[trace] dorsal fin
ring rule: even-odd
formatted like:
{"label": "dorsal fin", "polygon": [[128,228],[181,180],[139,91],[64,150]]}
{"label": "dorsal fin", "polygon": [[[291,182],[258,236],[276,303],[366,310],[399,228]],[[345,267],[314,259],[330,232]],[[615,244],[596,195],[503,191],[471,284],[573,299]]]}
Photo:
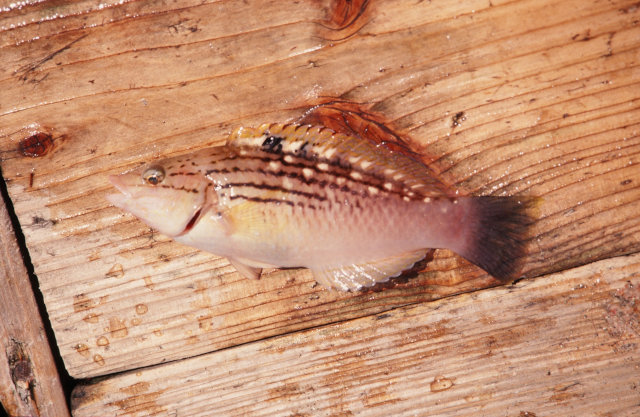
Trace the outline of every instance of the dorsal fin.
{"label": "dorsal fin", "polygon": [[438,179],[432,171],[422,163],[406,155],[392,151],[382,144],[378,144],[364,138],[337,133],[330,129],[319,126],[288,124],[264,124],[256,128],[239,128],[232,133],[226,145],[240,149],[302,157],[320,163],[325,162],[351,168],[376,177],[401,184],[406,189],[420,198],[431,197],[454,196],[453,191]]}

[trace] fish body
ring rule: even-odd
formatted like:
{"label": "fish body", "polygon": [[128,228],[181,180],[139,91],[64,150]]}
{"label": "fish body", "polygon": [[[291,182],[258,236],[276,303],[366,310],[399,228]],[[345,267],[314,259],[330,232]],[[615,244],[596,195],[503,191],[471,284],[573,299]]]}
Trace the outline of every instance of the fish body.
{"label": "fish body", "polygon": [[113,204],[135,215],[152,227],[181,243],[225,257],[245,276],[257,278],[264,267],[305,267],[311,269],[317,281],[329,288],[357,290],[399,275],[422,259],[429,248],[448,248],[484,268],[492,275],[504,279],[514,276],[518,260],[523,254],[523,237],[529,222],[524,203],[514,197],[457,197],[455,192],[440,182],[426,166],[408,156],[362,138],[340,134],[320,126],[266,124],[256,128],[240,128],[233,133],[225,145],[155,162],[132,172],[110,177],[111,182],[122,192],[108,197]]}

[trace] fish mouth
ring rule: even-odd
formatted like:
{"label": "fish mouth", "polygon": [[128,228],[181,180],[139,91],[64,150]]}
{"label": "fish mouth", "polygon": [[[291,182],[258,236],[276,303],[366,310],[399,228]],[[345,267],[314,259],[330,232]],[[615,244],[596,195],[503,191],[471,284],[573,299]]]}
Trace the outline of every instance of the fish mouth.
{"label": "fish mouth", "polygon": [[203,211],[203,207],[199,207],[195,212],[191,218],[186,225],[183,231],[176,236],[182,236],[190,232],[200,219],[202,216]]}
{"label": "fish mouth", "polygon": [[112,193],[105,196],[107,200],[115,206],[126,210],[127,204],[127,200],[131,198],[132,194],[129,187],[127,186],[119,175],[110,175],[108,178],[109,182],[120,192],[118,193]]}
{"label": "fish mouth", "polygon": [[194,212],[192,216],[185,226],[184,230],[177,236],[182,236],[187,234],[194,228],[211,206],[210,194],[206,191],[206,188],[199,190],[204,193],[204,198],[200,205]]}
{"label": "fish mouth", "polygon": [[109,182],[119,191],[124,194],[130,197],[131,195],[130,186],[127,185],[120,175],[109,175],[108,178]]}

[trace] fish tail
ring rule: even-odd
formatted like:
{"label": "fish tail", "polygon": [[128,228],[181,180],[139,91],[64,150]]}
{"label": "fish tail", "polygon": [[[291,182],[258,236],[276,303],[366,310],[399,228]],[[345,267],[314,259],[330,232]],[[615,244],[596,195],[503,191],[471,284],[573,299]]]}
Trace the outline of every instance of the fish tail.
{"label": "fish tail", "polygon": [[470,198],[469,207],[472,209],[464,246],[459,252],[463,257],[482,268],[492,276],[504,281],[516,279],[522,266],[522,260],[526,253],[526,242],[528,235],[528,231],[534,220],[534,213],[542,198],[517,196],[509,197],[482,196]]}

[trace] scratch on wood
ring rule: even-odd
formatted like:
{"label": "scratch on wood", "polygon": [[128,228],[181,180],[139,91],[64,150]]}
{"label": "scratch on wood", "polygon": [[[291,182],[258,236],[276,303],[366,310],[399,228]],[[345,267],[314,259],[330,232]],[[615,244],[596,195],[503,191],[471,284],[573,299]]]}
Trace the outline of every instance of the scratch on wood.
{"label": "scratch on wood", "polygon": [[49,54],[40,60],[23,67],[16,71],[17,73],[22,72],[24,73],[18,78],[22,81],[27,81],[29,75],[35,71],[35,70],[61,53],[70,48],[76,43],[88,36],[88,34],[84,34],[57,50]]}
{"label": "scratch on wood", "polygon": [[564,403],[573,398],[580,398],[584,397],[584,392],[571,392],[574,387],[578,387],[582,385],[580,382],[574,382],[567,385],[559,385],[553,388],[554,394],[549,398],[557,403]]}

